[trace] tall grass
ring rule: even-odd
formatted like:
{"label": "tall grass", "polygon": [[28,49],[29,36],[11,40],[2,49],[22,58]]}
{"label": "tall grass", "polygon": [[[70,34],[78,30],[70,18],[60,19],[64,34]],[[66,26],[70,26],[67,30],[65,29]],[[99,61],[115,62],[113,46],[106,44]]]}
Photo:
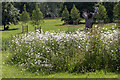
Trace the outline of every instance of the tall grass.
{"label": "tall grass", "polygon": [[67,33],[63,31],[52,32],[46,31],[45,33],[41,33],[40,35],[39,31],[35,33],[34,32],[30,32],[27,34],[23,34],[19,36],[13,36],[13,37],[9,44],[9,49],[11,52],[11,56],[9,56],[10,60],[8,62],[12,64],[16,64],[18,66],[22,66],[25,68],[22,70],[27,70],[29,71],[38,73],[42,71],[46,71],[50,73],[53,72],[69,71],[70,72],[83,72],[81,73],[89,72],[93,72],[97,70],[105,69],[107,71],[120,71],[120,66],[119,62],[120,62],[119,46],[118,41],[119,43],[118,36],[118,31],[116,30],[110,31],[112,30],[105,31],[103,28],[102,30],[99,28],[94,28],[91,30],[85,31],[75,30],[77,31]]}

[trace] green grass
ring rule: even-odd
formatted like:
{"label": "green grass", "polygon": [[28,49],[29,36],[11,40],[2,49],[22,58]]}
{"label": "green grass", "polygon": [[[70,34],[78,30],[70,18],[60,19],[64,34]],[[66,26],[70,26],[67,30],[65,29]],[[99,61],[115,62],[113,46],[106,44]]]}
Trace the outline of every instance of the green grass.
{"label": "green grass", "polygon": [[[79,28],[81,28],[83,30],[85,25],[84,24],[74,25],[63,25],[64,22],[60,20],[62,19],[59,18],[55,18],[57,19],[45,19],[43,24],[42,25],[42,29],[44,32],[47,31],[59,31],[57,30],[64,31],[72,31],[73,29],[73,31]],[[24,24],[20,22],[18,22],[20,23],[16,25],[12,24],[10,26],[9,30],[3,31],[2,32],[2,39],[7,39],[12,35],[18,34],[22,32],[22,28],[21,24]],[[102,26],[108,29],[111,29],[112,27],[115,23],[111,23],[109,24],[101,24],[103,25],[99,24],[99,26]],[[30,31],[34,32],[35,30],[34,26],[29,22],[28,23],[28,31]],[[84,20],[81,21],[84,22]],[[2,28],[1,28],[2,30],[4,29]],[[95,25],[97,25],[96,23]]]}
{"label": "green grass", "polygon": [[5,78],[118,78],[118,75],[114,73],[107,73],[105,74],[104,72],[100,71],[101,72],[88,73],[84,74],[80,73],[79,74],[73,73],[63,72],[59,73],[61,72],[57,73],[48,75],[45,75],[40,73],[39,75],[34,73],[26,72],[28,71],[24,72],[21,72],[20,68],[13,66],[7,65],[9,66],[4,65],[1,67],[4,67],[2,71],[3,72],[2,77]]}
{"label": "green grass", "polygon": [[2,52],[0,50],[0,80],[2,77]]}
{"label": "green grass", "polygon": [[[116,78],[118,77],[118,73],[113,73],[109,72],[105,73],[104,71],[99,71],[91,73],[82,74],[78,73],[80,74],[72,73],[64,72],[58,73],[47,75],[42,75],[44,74],[37,75],[36,73],[32,73],[25,71],[26,72],[21,72],[21,68],[19,67],[15,67],[17,66],[4,64],[2,66],[2,77],[5,78],[87,78],[85,77],[90,78]],[[62,19],[58,18],[56,19],[47,19],[43,20],[46,22],[42,25],[42,28],[44,32],[47,31],[58,31],[58,29],[61,31],[70,31],[75,30],[79,28],[84,29],[84,24],[74,25],[62,25],[64,22],[60,20]],[[21,24],[13,25],[12,23],[10,26],[10,29],[5,31],[2,31],[2,37],[3,41],[6,40],[8,40],[11,35],[15,35],[21,33],[22,31],[22,29]],[[3,51],[1,55],[0,53],[0,57],[2,54],[2,61],[5,62],[6,62],[9,51]],[[29,21],[28,25],[28,27],[29,25],[28,30],[34,32],[34,28],[30,23]],[[110,29],[113,27],[111,26],[115,24],[113,23],[109,24],[105,24],[104,27]],[[17,30],[12,30],[12,29],[16,29]]]}
{"label": "green grass", "polygon": [[[42,25],[42,29],[44,32],[47,31],[59,31],[57,30],[63,31],[67,31],[69,29],[75,29],[75,30],[79,28],[82,28],[83,30],[84,26],[82,25],[62,25],[64,22],[60,20],[62,19],[58,18],[56,19],[45,19],[43,24]],[[20,25],[24,23],[18,22],[20,23],[16,25],[12,24],[10,26],[9,30],[3,31],[2,32],[2,39],[6,39],[10,37],[12,35],[18,34],[22,32],[22,26]],[[34,26],[29,22],[28,23],[28,31],[30,31],[34,32],[35,30]],[[12,29],[16,29],[17,30],[12,30]]]}
{"label": "green grass", "polygon": [[[75,73],[61,72],[56,73],[48,75],[47,75],[40,73],[39,75],[35,73],[31,73],[27,71],[25,71],[21,72],[22,67],[16,67],[15,65],[11,65],[3,64],[2,67],[2,78],[118,78],[118,74],[116,73],[106,72],[106,74],[103,70],[89,73],[81,74],[83,73],[77,73],[79,74]],[[10,54],[9,53],[8,51],[4,51],[2,55],[3,56],[3,60],[4,64],[5,62],[8,58],[6,57]]]}

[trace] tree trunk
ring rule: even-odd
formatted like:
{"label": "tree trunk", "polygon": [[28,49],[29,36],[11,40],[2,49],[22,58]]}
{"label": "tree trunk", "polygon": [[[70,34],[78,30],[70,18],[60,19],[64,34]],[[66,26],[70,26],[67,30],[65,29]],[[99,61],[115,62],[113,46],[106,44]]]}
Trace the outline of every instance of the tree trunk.
{"label": "tree trunk", "polygon": [[5,26],[7,25],[4,25],[4,30],[6,30]]}

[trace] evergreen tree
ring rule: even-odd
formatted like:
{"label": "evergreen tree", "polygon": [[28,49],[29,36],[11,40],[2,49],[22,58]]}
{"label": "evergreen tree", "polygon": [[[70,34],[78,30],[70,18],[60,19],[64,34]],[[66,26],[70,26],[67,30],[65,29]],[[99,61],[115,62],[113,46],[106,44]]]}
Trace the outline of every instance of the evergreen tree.
{"label": "evergreen tree", "polygon": [[36,5],[35,4],[39,2],[14,2],[13,4],[16,8],[20,10],[20,12],[21,14],[24,10],[24,5],[26,5],[27,9],[26,7],[27,13],[28,11],[31,17],[32,14],[33,9],[34,10]]}
{"label": "evergreen tree", "polygon": [[102,21],[107,22],[108,17],[106,9],[102,4],[99,4],[98,10],[98,14],[99,13],[96,17],[98,21]]}
{"label": "evergreen tree", "polygon": [[116,2],[109,2],[109,3],[107,2],[103,2],[104,7],[105,6],[107,13],[109,22],[113,22],[114,17],[113,14],[113,9],[116,4]]}
{"label": "evergreen tree", "polygon": [[70,15],[73,22],[73,24],[78,24],[78,23],[80,20],[80,15],[79,11],[75,6],[74,4],[73,7],[71,10],[71,14]]}
{"label": "evergreen tree", "polygon": [[19,12],[18,9],[13,6],[12,3],[8,2],[3,2],[2,5],[2,23],[4,26],[4,30],[8,29],[9,27],[6,28],[6,25],[10,25],[8,24],[12,23],[16,24],[18,21],[19,16]]}
{"label": "evergreen tree", "polygon": [[20,21],[25,22],[25,23],[30,20],[30,16],[28,12],[26,10],[26,5],[24,5],[24,10],[20,16]]}
{"label": "evergreen tree", "polygon": [[120,19],[120,0],[114,7],[113,11],[114,15],[115,20],[116,19]]}
{"label": "evergreen tree", "polygon": [[68,12],[66,5],[65,8],[63,12],[62,13],[62,21],[63,19],[65,23],[68,23],[69,19],[69,10]]}
{"label": "evergreen tree", "polygon": [[33,10],[32,15],[32,22],[34,25],[38,25],[43,22],[43,14],[40,10],[40,8],[38,8],[38,4],[36,4],[36,10]]}
{"label": "evergreen tree", "polygon": [[55,3],[57,2],[43,2],[41,3],[42,2],[38,3],[40,9],[43,14],[44,17],[48,17],[53,18],[59,17],[60,10],[60,6],[61,8],[63,3],[59,2]]}

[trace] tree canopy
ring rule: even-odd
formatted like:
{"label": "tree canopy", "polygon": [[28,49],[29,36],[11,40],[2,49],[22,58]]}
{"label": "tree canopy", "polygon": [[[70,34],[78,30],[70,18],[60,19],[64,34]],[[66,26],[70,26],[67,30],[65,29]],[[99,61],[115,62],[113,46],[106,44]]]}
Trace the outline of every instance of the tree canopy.
{"label": "tree canopy", "polygon": [[80,15],[79,11],[75,6],[74,4],[73,7],[71,10],[70,16],[71,16],[73,23],[74,24],[78,24],[78,22],[80,19]]}
{"label": "tree canopy", "polygon": [[[78,24],[79,20],[80,22],[80,17],[82,17],[82,15],[81,15],[83,10],[86,10],[88,12],[93,12],[94,10],[95,4],[97,4],[97,2],[90,2],[92,3],[86,2],[51,2],[53,3],[47,2],[33,2],[34,3],[28,2],[11,2],[13,3],[7,2],[3,2],[2,5],[2,23],[4,26],[4,30],[8,28],[5,28],[5,26],[10,24],[11,23],[17,23],[18,21],[19,20],[24,21],[22,22],[26,22],[31,19],[29,18],[31,17],[32,20],[37,21],[35,22],[39,21],[37,22],[41,21],[38,19],[42,19],[42,17],[47,18],[49,18],[62,17],[62,21],[63,19],[65,23],[74,24]],[[104,20],[104,22],[112,22],[116,20],[117,19],[118,19],[120,11],[120,2],[101,2],[102,4],[101,3],[98,10],[99,14],[97,17],[97,20]],[[20,20],[19,17],[19,13],[21,13],[20,18]],[[37,3],[37,9],[36,7],[36,3]],[[35,14],[40,14],[38,15]],[[35,24],[37,24],[36,22]],[[72,5],[74,6],[71,6]]]}
{"label": "tree canopy", "polygon": [[114,18],[113,13],[113,9],[116,3],[117,2],[108,2],[110,3],[107,2],[103,2],[103,4],[105,7],[107,12],[108,18],[108,22],[113,22],[114,21],[113,18]]}
{"label": "tree canopy", "polygon": [[99,13],[96,17],[98,21],[102,21],[106,22],[108,18],[106,9],[101,3],[98,8],[98,13]]}
{"label": "tree canopy", "polygon": [[36,8],[37,9],[33,10],[32,15],[32,21],[34,25],[39,25],[42,21],[43,23],[43,14],[40,10],[40,8],[38,8],[38,4],[36,4]]}
{"label": "tree canopy", "polygon": [[25,23],[30,20],[30,16],[28,12],[26,10],[26,5],[24,5],[24,10],[20,16],[20,21],[25,22]]}
{"label": "tree canopy", "polygon": [[63,19],[65,23],[68,23],[69,21],[69,10],[68,12],[66,5],[65,8],[63,12],[62,13],[62,21]]}
{"label": "tree canopy", "polygon": [[12,5],[12,3],[8,2],[3,2],[2,5],[2,23],[4,26],[4,30],[8,29],[9,27],[6,28],[5,26],[10,24],[11,23],[17,24],[16,23],[18,22],[19,14],[19,10]]}
{"label": "tree canopy", "polygon": [[120,20],[120,0],[114,7],[113,14],[114,12],[114,18],[117,19],[119,18]]}

